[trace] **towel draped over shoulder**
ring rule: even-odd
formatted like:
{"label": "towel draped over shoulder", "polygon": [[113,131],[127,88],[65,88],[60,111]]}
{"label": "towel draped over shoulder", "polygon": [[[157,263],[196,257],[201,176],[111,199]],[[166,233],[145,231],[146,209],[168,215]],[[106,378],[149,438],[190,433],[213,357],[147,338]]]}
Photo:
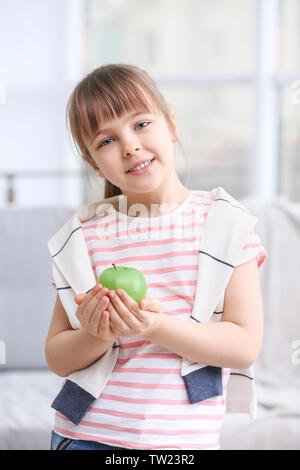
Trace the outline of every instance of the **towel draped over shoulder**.
{"label": "towel draped over shoulder", "polygon": [[[211,322],[213,313],[223,311],[223,307],[225,290],[239,257],[246,238],[258,220],[240,203],[231,196],[220,186],[207,193],[212,202],[205,223],[199,249],[196,293],[190,320],[196,322]],[[76,294],[89,292],[95,285],[95,275],[91,265],[82,230],[82,222],[97,216],[103,209],[103,204],[114,203],[115,197],[82,206],[75,213],[55,234],[47,243],[52,257],[53,276],[59,297],[73,329],[82,327],[76,316],[77,305],[73,299]],[[119,350],[118,340],[98,360],[88,367],[70,374],[51,406],[75,424],[79,424],[92,402],[97,399],[104,388],[116,363]],[[222,395],[222,368],[198,363],[182,358],[181,365],[181,373],[191,405],[215,396]],[[253,368],[243,370],[231,369],[227,392],[226,413],[247,413],[254,419],[256,415],[256,398]]]}

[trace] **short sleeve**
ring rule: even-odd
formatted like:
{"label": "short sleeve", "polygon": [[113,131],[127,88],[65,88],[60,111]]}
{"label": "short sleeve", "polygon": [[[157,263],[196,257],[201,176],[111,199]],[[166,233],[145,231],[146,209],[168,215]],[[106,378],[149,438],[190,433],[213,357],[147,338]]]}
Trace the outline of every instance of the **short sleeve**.
{"label": "short sleeve", "polygon": [[251,260],[252,259],[256,258],[258,263],[258,268],[260,268],[266,260],[268,256],[267,252],[263,246],[259,237],[254,229],[252,229],[249,234],[243,245],[240,255],[236,264],[237,266]]}

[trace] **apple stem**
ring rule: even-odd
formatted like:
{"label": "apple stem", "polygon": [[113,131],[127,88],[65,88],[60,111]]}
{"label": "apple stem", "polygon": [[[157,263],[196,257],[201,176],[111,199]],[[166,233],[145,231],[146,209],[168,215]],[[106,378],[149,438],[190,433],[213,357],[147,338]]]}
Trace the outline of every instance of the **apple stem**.
{"label": "apple stem", "polygon": [[112,264],[114,267],[117,272],[117,270],[116,265],[113,263]]}

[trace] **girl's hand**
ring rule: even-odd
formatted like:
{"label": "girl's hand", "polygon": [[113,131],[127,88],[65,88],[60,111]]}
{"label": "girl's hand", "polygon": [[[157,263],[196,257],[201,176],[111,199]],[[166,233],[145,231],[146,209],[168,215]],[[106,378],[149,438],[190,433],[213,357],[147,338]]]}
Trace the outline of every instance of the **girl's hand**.
{"label": "girl's hand", "polygon": [[97,284],[88,294],[79,294],[74,297],[75,302],[79,305],[76,312],[76,316],[83,328],[90,334],[106,341],[114,342],[119,337],[110,330],[109,314],[106,310],[109,300],[107,295],[109,291],[100,284]]}
{"label": "girl's hand", "polygon": [[[123,290],[117,289],[117,291],[109,291],[109,295],[111,302],[107,308],[110,314],[110,328],[118,337],[123,336],[129,337],[137,335],[144,336],[154,331],[159,325],[161,318],[161,302],[157,299],[143,299],[138,303]],[[145,309],[141,309],[142,305]]]}

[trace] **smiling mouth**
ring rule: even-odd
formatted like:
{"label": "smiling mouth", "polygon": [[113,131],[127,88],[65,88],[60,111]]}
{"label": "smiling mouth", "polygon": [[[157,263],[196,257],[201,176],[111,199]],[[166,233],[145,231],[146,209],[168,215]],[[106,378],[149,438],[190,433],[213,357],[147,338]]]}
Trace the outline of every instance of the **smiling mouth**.
{"label": "smiling mouth", "polygon": [[127,173],[133,172],[139,170],[140,170],[148,166],[152,163],[155,158],[154,156],[151,160],[150,160],[146,162],[150,162],[148,163],[142,167],[140,168],[131,169],[126,172]]}

